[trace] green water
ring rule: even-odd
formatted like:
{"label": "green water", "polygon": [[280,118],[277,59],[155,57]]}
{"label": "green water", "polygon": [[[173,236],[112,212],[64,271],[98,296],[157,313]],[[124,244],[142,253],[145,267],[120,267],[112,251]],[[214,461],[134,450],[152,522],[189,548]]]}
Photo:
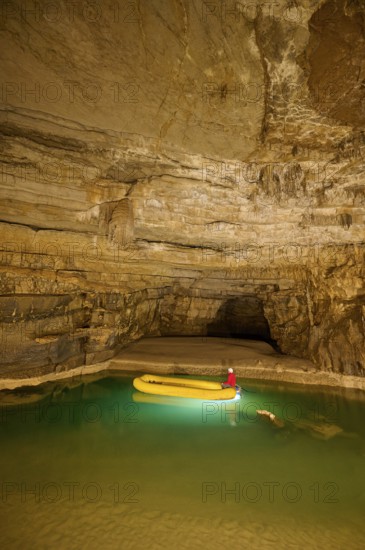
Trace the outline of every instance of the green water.
{"label": "green water", "polygon": [[[0,463],[2,496],[0,513],[2,548],[8,548],[167,548],[242,548],[249,544],[251,548],[362,548],[365,544],[364,512],[365,508],[365,403],[362,392],[315,391],[294,386],[238,380],[247,390],[239,400],[224,403],[148,396],[134,392],[131,378],[120,375],[86,382],[45,387],[3,395],[0,421],[1,444]],[[284,428],[279,428],[255,414],[256,409],[268,409],[284,420]]]}

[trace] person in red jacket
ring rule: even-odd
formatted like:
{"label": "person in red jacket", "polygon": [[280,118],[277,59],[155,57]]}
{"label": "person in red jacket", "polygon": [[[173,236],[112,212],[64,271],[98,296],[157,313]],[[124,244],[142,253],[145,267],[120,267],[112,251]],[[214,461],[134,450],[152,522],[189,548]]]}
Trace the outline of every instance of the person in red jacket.
{"label": "person in red jacket", "polygon": [[235,388],[236,386],[236,377],[234,373],[232,368],[228,368],[228,378],[225,382],[221,383],[223,389],[224,388],[232,387]]}

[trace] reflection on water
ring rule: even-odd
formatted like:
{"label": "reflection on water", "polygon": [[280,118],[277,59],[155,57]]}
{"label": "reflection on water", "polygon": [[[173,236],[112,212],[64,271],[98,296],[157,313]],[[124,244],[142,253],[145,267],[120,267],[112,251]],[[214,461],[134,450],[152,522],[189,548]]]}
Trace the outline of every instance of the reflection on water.
{"label": "reflection on water", "polygon": [[[246,389],[241,398],[227,402],[213,402],[145,395],[134,390],[131,378],[116,376],[92,380],[88,383],[71,383],[2,395],[0,464],[2,480],[1,518],[3,546],[9,548],[85,548],[128,548],[199,548],[209,544],[210,548],[239,547],[250,544],[251,548],[343,548],[361,548],[365,541],[363,514],[365,503],[365,482],[363,474],[365,451],[364,402],[357,391],[319,392],[294,386],[238,381]],[[285,422],[281,429],[256,414],[256,409],[267,409]]]}

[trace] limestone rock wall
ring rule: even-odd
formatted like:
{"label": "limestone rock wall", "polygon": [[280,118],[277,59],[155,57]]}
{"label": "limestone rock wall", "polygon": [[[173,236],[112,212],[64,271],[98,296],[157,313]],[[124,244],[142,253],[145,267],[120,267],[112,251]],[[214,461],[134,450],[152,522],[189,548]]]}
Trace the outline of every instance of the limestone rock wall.
{"label": "limestone rock wall", "polygon": [[[361,75],[365,9],[362,4],[345,0],[278,2],[274,4],[185,0],[138,2],[113,1],[86,6],[59,0],[52,9],[47,2],[7,2],[2,9],[0,148],[0,280],[1,376],[17,376],[61,370],[108,359],[133,340],[150,335],[248,335],[271,340],[282,352],[313,360],[319,368],[363,376],[365,363],[364,320],[365,141],[361,111],[365,98]],[[347,83],[330,87],[331,81]]]}

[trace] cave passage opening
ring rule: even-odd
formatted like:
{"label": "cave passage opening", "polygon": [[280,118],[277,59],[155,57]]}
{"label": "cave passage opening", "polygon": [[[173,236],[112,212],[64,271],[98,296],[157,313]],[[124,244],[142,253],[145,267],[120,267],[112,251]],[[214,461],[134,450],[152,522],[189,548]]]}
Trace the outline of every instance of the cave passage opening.
{"label": "cave passage opening", "polygon": [[269,343],[276,351],[282,353],[277,343],[271,336],[269,323],[265,316],[264,311],[263,303],[261,299],[255,296],[248,295],[242,297],[230,298],[222,303],[217,312],[215,319],[207,325],[207,336],[237,339],[249,339],[263,341]]}

